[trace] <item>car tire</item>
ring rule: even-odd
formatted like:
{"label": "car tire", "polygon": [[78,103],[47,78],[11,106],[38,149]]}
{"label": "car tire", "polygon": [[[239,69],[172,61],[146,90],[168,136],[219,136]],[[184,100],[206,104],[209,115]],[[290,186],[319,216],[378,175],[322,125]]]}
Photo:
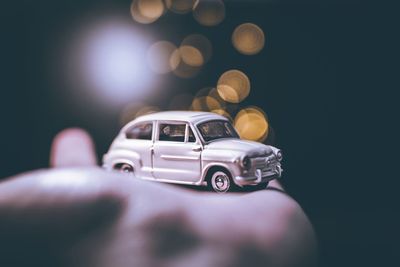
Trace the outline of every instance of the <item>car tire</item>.
{"label": "car tire", "polygon": [[121,163],[123,164],[119,164],[115,165],[114,169],[122,173],[134,173],[134,167],[131,165],[127,163]]}
{"label": "car tire", "polygon": [[211,173],[207,182],[209,189],[218,193],[225,193],[231,191],[233,191],[236,187],[236,186],[232,180],[231,177],[230,173],[224,170],[219,169]]}

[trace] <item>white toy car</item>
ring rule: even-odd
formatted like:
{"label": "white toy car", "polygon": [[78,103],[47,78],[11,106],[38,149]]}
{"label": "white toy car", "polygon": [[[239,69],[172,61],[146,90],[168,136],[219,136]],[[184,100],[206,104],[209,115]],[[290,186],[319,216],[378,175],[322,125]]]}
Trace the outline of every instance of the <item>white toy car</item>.
{"label": "white toy car", "polygon": [[281,166],[282,154],[279,149],[256,142],[241,140],[230,121],[224,117],[213,113],[185,111],[167,111],[142,116],[127,124],[120,132],[103,158],[103,167],[109,170],[116,170],[124,172],[134,173],[138,177],[148,180],[191,185],[206,185],[216,192],[222,193],[245,186],[266,186],[270,180],[281,177],[282,170]]}

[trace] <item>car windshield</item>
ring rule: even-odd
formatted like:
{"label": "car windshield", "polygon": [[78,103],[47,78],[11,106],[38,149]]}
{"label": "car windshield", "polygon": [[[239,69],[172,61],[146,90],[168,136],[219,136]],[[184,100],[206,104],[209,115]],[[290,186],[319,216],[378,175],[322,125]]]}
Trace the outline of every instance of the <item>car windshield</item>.
{"label": "car windshield", "polygon": [[197,126],[203,138],[206,142],[212,141],[223,138],[239,138],[239,136],[230,122],[221,120],[212,120],[214,121],[209,121],[202,123]]}

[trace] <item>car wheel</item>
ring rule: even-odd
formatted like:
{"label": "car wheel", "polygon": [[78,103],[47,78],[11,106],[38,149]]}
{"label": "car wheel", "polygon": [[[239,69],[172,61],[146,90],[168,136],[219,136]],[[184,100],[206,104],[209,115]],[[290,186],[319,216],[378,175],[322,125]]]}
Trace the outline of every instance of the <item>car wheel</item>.
{"label": "car wheel", "polygon": [[218,193],[224,193],[230,191],[234,186],[229,174],[225,171],[221,170],[218,170],[213,173],[210,178],[209,183],[209,187],[213,190]]}
{"label": "car wheel", "polygon": [[121,164],[118,164],[113,168],[122,173],[133,173],[134,171],[134,169],[132,165],[125,163]]}

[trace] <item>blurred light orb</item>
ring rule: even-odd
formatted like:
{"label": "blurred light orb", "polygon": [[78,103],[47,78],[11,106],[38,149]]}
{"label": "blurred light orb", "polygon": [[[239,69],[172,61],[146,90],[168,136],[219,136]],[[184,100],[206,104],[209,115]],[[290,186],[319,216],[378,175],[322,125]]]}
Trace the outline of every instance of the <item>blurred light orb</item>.
{"label": "blurred light orb", "polygon": [[85,39],[81,41],[80,55],[79,59],[81,66],[79,67],[87,85],[99,94],[104,96],[107,102],[124,102],[135,97],[143,96],[146,91],[142,89],[150,87],[154,80],[152,75],[144,65],[146,48],[148,44],[138,32],[132,29],[131,25],[112,21],[111,23],[100,24],[85,35]]}
{"label": "blurred light orb", "polygon": [[241,53],[245,55],[254,55],[260,52],[263,48],[265,44],[265,37],[264,33],[262,29],[256,25],[252,23],[245,23],[238,26],[234,31],[232,37],[232,41],[235,48]]}
{"label": "blurred light orb", "polygon": [[175,63],[171,62],[171,59],[174,52],[177,49],[175,45],[170,42],[166,41],[160,41],[155,43],[148,49],[146,58],[149,66],[154,72],[161,74],[165,74],[170,72],[174,70],[178,66],[179,62]]}
{"label": "blurred light orb", "polygon": [[197,0],[165,0],[165,3],[168,9],[175,13],[180,14],[185,14],[191,12],[196,1]]}
{"label": "blurred light orb", "polygon": [[215,109],[221,109],[225,108],[226,104],[222,98],[219,95],[215,87],[205,87],[201,89],[195,94],[195,98],[199,98],[203,99],[206,106],[202,109],[205,111],[211,111]]}
{"label": "blurred light orb", "polygon": [[192,46],[190,46],[184,45],[179,48],[180,55],[182,60],[188,65],[194,67],[201,67],[204,63],[204,59],[202,53],[196,48]]}
{"label": "blurred light orb", "polygon": [[221,97],[219,94],[217,89],[213,87],[209,90],[208,95],[209,96],[213,98],[218,101],[221,107],[224,108],[226,107],[226,102]]}
{"label": "blurred light orb", "polygon": [[235,127],[239,134],[241,138],[245,139],[259,142],[263,142],[267,138],[269,130],[269,125],[266,114],[259,108],[255,107],[248,107],[238,112],[235,118],[234,123]]}
{"label": "blurred light orb", "polygon": [[191,78],[197,75],[201,69],[202,66],[211,58],[212,52],[212,46],[210,41],[204,36],[200,34],[193,34],[186,37],[181,43],[180,47],[174,51],[170,59],[170,63],[174,69],[173,73],[177,76],[181,78]]}
{"label": "blurred light orb", "polygon": [[168,108],[170,110],[189,110],[193,100],[193,96],[189,94],[180,94],[175,96],[174,96],[170,102]]}
{"label": "blurred light orb", "polygon": [[172,71],[176,76],[181,78],[188,79],[193,77],[197,75],[201,69],[201,67],[197,66],[191,66],[188,64],[182,59],[183,57],[181,53],[181,49],[176,49],[172,54],[170,61],[171,66],[175,67],[176,68]]}
{"label": "blurred light orb", "polygon": [[197,0],[193,8],[193,15],[196,21],[200,24],[204,26],[215,26],[219,24],[224,20],[225,16],[225,6],[222,0]]}
{"label": "blurred light orb", "polygon": [[189,62],[197,63],[198,64],[201,60],[202,62],[201,66],[202,65],[209,61],[212,55],[212,45],[210,41],[203,35],[199,34],[192,34],[183,39],[183,40],[180,46],[183,47],[192,47],[188,50],[192,50],[192,53],[187,53],[186,57],[187,57]]}
{"label": "blurred light orb", "polygon": [[131,14],[133,19],[138,22],[144,24],[148,24],[154,22],[160,18],[164,13],[165,9],[164,4],[162,0],[133,0],[131,6]]}
{"label": "blurred light orb", "polygon": [[194,99],[190,108],[190,110],[197,111],[209,111],[214,110],[221,109],[221,107],[218,101],[215,99],[209,96],[200,96],[202,97],[197,97]]}
{"label": "blurred light orb", "polygon": [[226,110],[222,109],[215,109],[210,111],[212,112],[225,117],[229,119],[231,121],[232,121],[232,117],[231,116]]}
{"label": "blurred light orb", "polygon": [[250,91],[250,81],[248,77],[242,72],[238,70],[229,70],[221,75],[218,81],[217,86],[218,93],[223,100],[227,102],[234,103],[238,103],[242,101],[249,95]]}
{"label": "blurred light orb", "polygon": [[138,7],[141,14],[146,17],[151,18],[157,18],[157,19],[163,15],[165,8],[164,9],[164,4],[162,0],[138,0]]}

